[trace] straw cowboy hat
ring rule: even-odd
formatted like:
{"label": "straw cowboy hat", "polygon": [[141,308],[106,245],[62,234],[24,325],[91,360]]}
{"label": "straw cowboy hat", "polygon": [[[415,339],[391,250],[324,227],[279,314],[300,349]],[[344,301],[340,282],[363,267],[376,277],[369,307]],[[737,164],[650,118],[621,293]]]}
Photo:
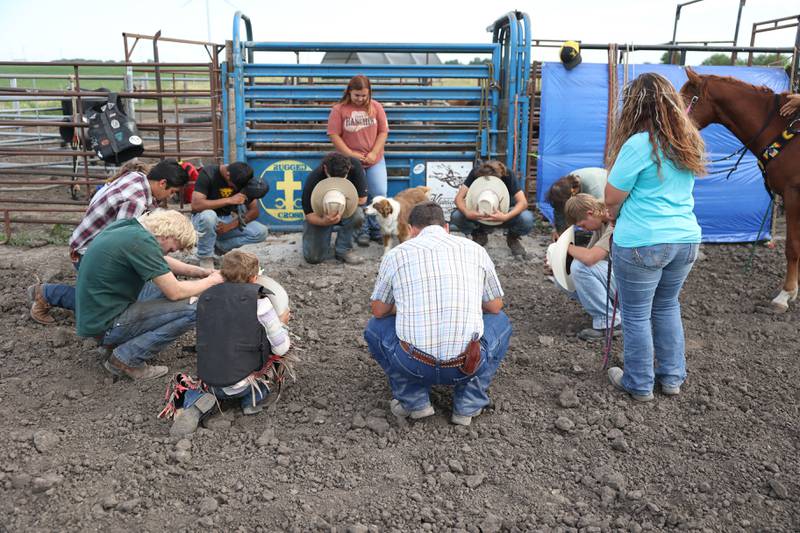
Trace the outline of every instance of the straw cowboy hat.
{"label": "straw cowboy hat", "polygon": [[575,286],[568,268],[567,263],[569,256],[567,252],[569,244],[574,244],[574,226],[570,226],[562,233],[557,241],[549,245],[546,255],[547,261],[553,271],[554,277],[559,286],[571,292],[575,291]]}
{"label": "straw cowboy hat", "polygon": [[[483,215],[489,215],[496,211],[506,213],[509,211],[510,199],[509,193],[506,186],[500,178],[493,176],[480,176],[474,180],[468,190],[465,198],[467,209],[473,211],[477,211]],[[490,225],[498,225],[503,223],[498,221],[480,220],[480,223]]]}
{"label": "straw cowboy hat", "polygon": [[289,309],[289,298],[287,293],[283,287],[276,281],[268,276],[261,275],[256,278],[256,283],[262,286],[269,291],[268,296],[278,316],[282,315],[285,311]]}
{"label": "straw cowboy hat", "polygon": [[358,206],[358,194],[356,188],[347,178],[331,177],[320,181],[314,188],[311,195],[311,206],[314,213],[321,216],[336,212],[340,213],[343,219],[351,217],[355,212]]}

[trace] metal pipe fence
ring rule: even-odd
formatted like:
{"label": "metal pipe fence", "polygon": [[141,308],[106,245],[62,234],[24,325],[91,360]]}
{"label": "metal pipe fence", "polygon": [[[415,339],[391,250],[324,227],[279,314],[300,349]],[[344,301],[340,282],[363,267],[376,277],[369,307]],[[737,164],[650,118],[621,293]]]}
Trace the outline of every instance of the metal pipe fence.
{"label": "metal pipe fence", "polygon": [[[220,163],[222,158],[219,65],[215,53],[209,63],[138,63],[134,62],[102,63],[80,61],[55,63],[1,61],[0,66],[12,71],[0,74],[0,207],[3,217],[6,243],[11,236],[12,224],[78,224],[79,218],[68,217],[70,213],[83,214],[94,188],[103,184],[119,168],[99,160],[85,141],[88,124],[84,118],[87,98],[107,97],[108,92],[96,90],[102,83],[125,100],[128,113],[136,122],[145,146],[141,159],[156,160],[166,158],[195,159],[197,163]],[[61,199],[57,193],[41,194],[53,188],[68,191]]]}

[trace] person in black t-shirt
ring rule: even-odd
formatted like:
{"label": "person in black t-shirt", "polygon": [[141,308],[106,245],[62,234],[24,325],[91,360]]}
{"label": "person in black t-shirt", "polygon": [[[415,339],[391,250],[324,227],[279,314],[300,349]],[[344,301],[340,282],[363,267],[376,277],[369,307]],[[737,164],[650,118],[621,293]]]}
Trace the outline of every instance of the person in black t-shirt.
{"label": "person in black t-shirt", "polygon": [[342,219],[341,214],[333,215],[322,215],[314,211],[311,200],[313,190],[318,183],[328,178],[345,178],[354,185],[357,193],[359,206],[365,205],[367,198],[367,185],[365,173],[358,159],[345,156],[334,152],[326,155],[319,166],[308,175],[304,184],[302,198],[302,205],[305,216],[302,247],[305,260],[309,263],[315,264],[324,261],[330,254],[330,239],[334,226],[338,226],[334,256],[340,261],[351,264],[360,264],[364,259],[352,251],[354,231],[363,223],[363,214],[361,209],[357,208],[352,216]]}
{"label": "person in black t-shirt", "polygon": [[247,163],[235,162],[228,165],[210,165],[202,168],[196,181],[191,201],[192,213],[192,222],[198,234],[197,254],[202,268],[214,268],[213,256],[216,249],[221,254],[247,244],[263,242],[268,234],[266,226],[256,221],[259,215],[258,200],[249,201],[244,218],[246,226],[240,229],[235,210],[247,202],[246,196],[240,192],[253,178],[253,170]]}
{"label": "person in black t-shirt", "polygon": [[[515,257],[525,258],[527,254],[519,238],[529,233],[533,228],[535,221],[533,214],[527,209],[528,203],[524,191],[520,189],[516,177],[502,162],[490,160],[473,169],[459,189],[455,198],[456,209],[451,212],[451,224],[457,226],[464,234],[471,234],[473,240],[485,247],[488,242],[488,234],[492,227],[499,226],[506,229],[508,246]],[[510,197],[510,204],[508,212],[497,211],[488,215],[484,215],[467,207],[466,198],[469,188],[477,178],[483,176],[494,176],[500,179],[505,185]]]}

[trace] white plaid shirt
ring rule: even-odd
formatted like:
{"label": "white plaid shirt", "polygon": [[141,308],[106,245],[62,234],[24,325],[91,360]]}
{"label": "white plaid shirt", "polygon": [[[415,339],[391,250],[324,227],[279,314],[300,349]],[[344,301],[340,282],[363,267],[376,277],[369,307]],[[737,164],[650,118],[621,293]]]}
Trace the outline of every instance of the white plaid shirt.
{"label": "white plaid shirt", "polygon": [[444,362],[458,356],[465,350],[474,333],[483,334],[482,303],[504,296],[492,261],[486,251],[479,245],[467,239],[449,235],[443,227],[434,225],[423,229],[418,236],[403,243],[388,252],[382,260],[371,299],[396,305],[396,331],[399,339]]}

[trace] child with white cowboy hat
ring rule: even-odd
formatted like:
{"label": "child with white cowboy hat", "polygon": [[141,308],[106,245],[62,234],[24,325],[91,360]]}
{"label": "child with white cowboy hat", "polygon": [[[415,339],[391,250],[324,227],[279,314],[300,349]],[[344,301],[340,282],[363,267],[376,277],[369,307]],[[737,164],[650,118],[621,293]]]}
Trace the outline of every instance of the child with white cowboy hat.
{"label": "child with white cowboy hat", "polygon": [[[572,297],[577,299],[592,318],[592,327],[581,330],[577,337],[583,340],[597,340],[605,338],[608,322],[612,319],[605,314],[612,309],[615,291],[615,280],[612,272],[610,286],[607,291],[609,268],[608,260],[613,228],[603,202],[586,193],[580,193],[569,199],[565,205],[565,214],[567,221],[593,233],[587,247],[574,245],[574,225],[566,229],[555,243],[551,244],[547,252],[547,258],[558,286]],[[614,318],[612,327],[614,336],[620,333],[621,313],[618,312]],[[571,265],[567,268],[568,256],[572,258]]]}
{"label": "child with white cowboy hat", "polygon": [[471,171],[455,197],[456,208],[451,214],[451,223],[459,228],[463,233],[471,235],[473,240],[485,247],[488,241],[488,233],[493,226],[505,227],[507,234],[507,243],[514,256],[524,258],[527,254],[519,239],[531,231],[535,222],[533,214],[527,210],[528,204],[525,193],[521,190],[514,174],[498,161],[486,161]]}
{"label": "child with white cowboy hat", "polygon": [[367,199],[367,188],[365,174],[358,160],[338,153],[329,153],[322,161],[320,165],[309,174],[303,187],[302,204],[305,215],[302,246],[304,259],[309,263],[314,264],[320,263],[330,256],[330,238],[335,226],[337,229],[334,257],[340,261],[350,264],[360,264],[364,259],[352,251],[354,231],[362,225],[363,217],[362,210],[357,207],[365,204]]}

